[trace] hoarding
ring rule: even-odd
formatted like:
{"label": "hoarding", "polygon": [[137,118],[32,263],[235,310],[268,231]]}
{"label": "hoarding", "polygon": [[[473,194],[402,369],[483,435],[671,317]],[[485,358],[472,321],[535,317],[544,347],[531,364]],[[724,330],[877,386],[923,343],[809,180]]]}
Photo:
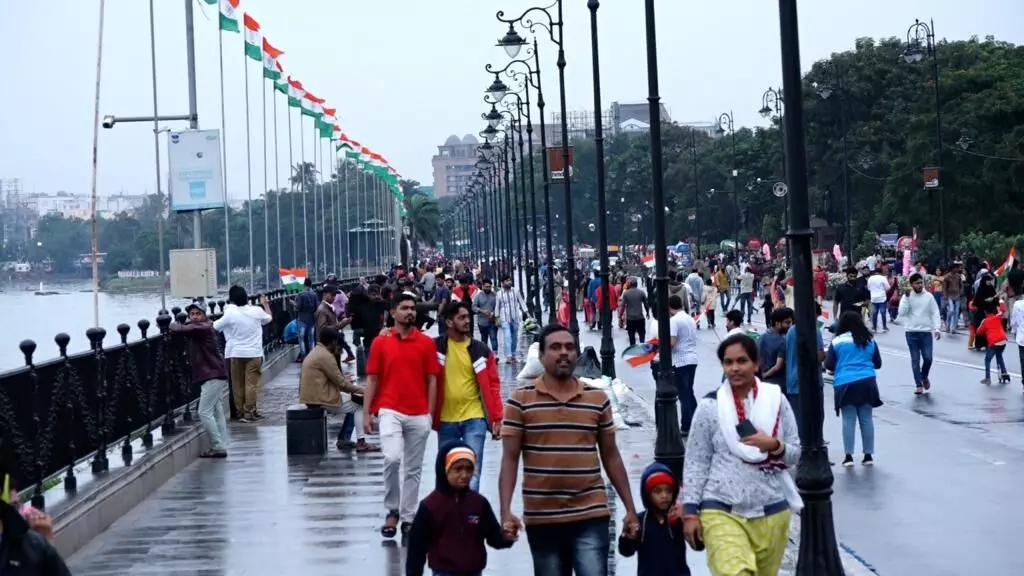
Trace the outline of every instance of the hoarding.
{"label": "hoarding", "polygon": [[169,196],[172,209],[176,211],[190,211],[224,207],[225,198],[222,186],[222,170],[220,152],[220,130],[191,130],[179,132],[169,132],[168,137],[169,173]]}

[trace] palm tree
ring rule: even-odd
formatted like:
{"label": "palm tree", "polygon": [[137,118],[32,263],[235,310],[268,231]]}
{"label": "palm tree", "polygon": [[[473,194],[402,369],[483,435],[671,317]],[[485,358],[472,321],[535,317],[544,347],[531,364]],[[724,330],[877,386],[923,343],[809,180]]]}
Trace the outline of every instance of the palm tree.
{"label": "palm tree", "polygon": [[407,201],[406,225],[409,227],[414,254],[418,252],[420,242],[433,247],[437,242],[439,227],[440,213],[437,201],[422,194],[414,194]]}
{"label": "palm tree", "polygon": [[289,182],[300,190],[304,190],[307,192],[312,191],[316,185],[316,181],[318,173],[313,162],[297,163],[292,169],[292,175]]}

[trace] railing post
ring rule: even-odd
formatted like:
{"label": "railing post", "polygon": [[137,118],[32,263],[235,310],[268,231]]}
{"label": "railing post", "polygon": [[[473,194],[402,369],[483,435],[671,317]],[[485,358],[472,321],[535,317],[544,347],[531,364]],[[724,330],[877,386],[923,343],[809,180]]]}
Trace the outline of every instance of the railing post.
{"label": "railing post", "polygon": [[33,340],[27,339],[20,342],[19,347],[24,356],[25,364],[28,368],[33,398],[33,430],[35,438],[35,457],[33,462],[35,487],[31,502],[32,506],[39,510],[45,510],[45,499],[42,489],[46,463],[43,457],[43,439],[42,416],[44,408],[43,402],[44,398],[39,386],[39,377],[33,361],[33,356],[37,346]]}
{"label": "railing post", "polygon": [[139,327],[144,349],[143,357],[146,364],[143,369],[140,381],[140,391],[144,392],[139,397],[142,413],[145,423],[145,429],[142,439],[143,446],[148,449],[152,448],[154,444],[152,432],[153,412],[153,401],[156,391],[156,371],[149,369],[152,364],[151,346],[147,334],[150,324],[148,319],[143,318],[138,321],[137,326]]}
{"label": "railing post", "polygon": [[[115,386],[119,391],[123,387],[133,386],[136,400],[135,407],[140,413],[143,411],[138,376],[134,360],[132,356],[133,352],[128,346],[127,341],[131,326],[125,323],[120,323],[116,329],[119,335],[123,350],[118,372],[118,376],[123,378],[115,378]],[[133,460],[133,451],[131,445],[131,434],[135,420],[132,416],[133,410],[125,410],[124,415],[127,422],[126,432],[121,448],[121,455],[124,466],[129,466]],[[125,378],[131,379],[134,375],[134,382],[126,383],[119,381]],[[118,406],[114,405],[112,412],[115,416],[119,413]],[[128,374],[130,370],[133,374]]]}
{"label": "railing post", "polygon": [[[74,439],[75,421],[74,406],[71,394],[64,390],[65,409],[67,413],[67,429],[70,431],[68,435],[68,449],[67,466],[63,485],[66,493],[73,494],[77,492],[77,479],[74,472],[75,458],[75,444]],[[61,369],[66,380],[64,386],[71,387],[70,372],[73,369],[67,354],[67,348],[71,337],[65,333],[59,333],[53,339],[58,346],[63,365]],[[59,402],[60,396],[55,392],[52,402]]]}
{"label": "railing post", "polygon": [[[97,445],[91,466],[93,474],[101,474],[109,470],[109,464],[106,452],[107,448],[107,431],[109,424],[107,409],[107,384],[105,368],[105,358],[103,348],[103,342],[106,332],[101,326],[87,329],[86,335],[90,343],[90,349],[92,350],[96,373],[95,387],[96,401],[95,409],[96,419]],[[88,409],[88,406],[82,408]]]}
{"label": "railing post", "polygon": [[162,433],[166,436],[175,433],[174,404],[174,377],[173,362],[171,358],[169,326],[171,322],[171,316],[165,314],[157,317],[156,321],[161,335],[159,344],[160,352],[158,356],[160,365],[156,369],[156,373],[162,375],[164,389],[166,401],[164,418],[161,427]]}

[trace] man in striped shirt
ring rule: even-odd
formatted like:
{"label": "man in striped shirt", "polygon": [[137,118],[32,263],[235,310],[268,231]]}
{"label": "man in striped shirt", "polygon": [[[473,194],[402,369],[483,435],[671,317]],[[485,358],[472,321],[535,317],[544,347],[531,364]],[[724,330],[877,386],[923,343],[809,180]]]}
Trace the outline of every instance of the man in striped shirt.
{"label": "man in striped shirt", "polygon": [[610,511],[601,471],[602,465],[625,507],[624,532],[631,537],[639,528],[626,471],[616,444],[610,401],[603,390],[585,384],[572,375],[578,355],[573,336],[560,325],[548,325],[539,336],[540,359],[546,372],[532,384],[514,390],[506,402],[502,429],[503,453],[499,483],[501,518],[506,536],[516,536],[521,522],[511,511],[511,502],[517,479],[520,455],[523,460],[523,495],[526,530],[536,576],[559,576],[573,571],[590,576],[607,575]]}

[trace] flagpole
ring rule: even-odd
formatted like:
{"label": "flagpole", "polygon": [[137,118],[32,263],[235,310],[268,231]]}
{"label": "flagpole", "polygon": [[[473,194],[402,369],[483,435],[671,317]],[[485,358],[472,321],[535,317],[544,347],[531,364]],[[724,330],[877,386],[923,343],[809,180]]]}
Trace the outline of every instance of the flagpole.
{"label": "flagpole", "polygon": [[226,284],[231,286],[231,260],[230,237],[230,210],[227,174],[226,135],[226,122],[224,86],[223,41],[223,30],[220,30],[218,17],[218,37],[220,84],[221,128],[222,160],[222,183],[224,191],[225,246]]}
{"label": "flagpole", "polygon": [[[355,213],[356,221],[355,225],[356,235],[356,247],[355,258],[357,262],[360,262],[360,252],[362,245],[362,239],[360,238],[361,228],[361,222],[359,210],[360,204],[360,182],[361,178],[358,164],[356,164],[355,193]],[[361,267],[359,272],[362,272]]]}
{"label": "flagpole", "polygon": [[[291,208],[291,236],[292,258],[289,268],[298,266],[297,253],[297,240],[295,228],[297,222],[295,208],[295,187],[294,179],[290,177],[289,193]],[[291,108],[286,95],[286,112],[288,128],[288,143],[289,173],[294,170],[293,157],[292,127],[290,110]],[[292,88],[290,82],[288,89],[290,95]]]}
{"label": "flagpole", "polygon": [[311,144],[312,160],[314,167],[314,180],[312,204],[313,210],[313,235],[314,251],[313,262],[314,274],[319,272],[320,259],[318,238],[317,231],[318,210],[317,201],[317,192],[318,180],[320,176],[319,171],[319,163],[317,159],[317,135],[316,116],[311,117],[313,121],[312,134],[313,140]]}
{"label": "flagpole", "polygon": [[97,189],[98,153],[99,111],[101,88],[102,54],[105,5],[105,0],[99,0],[99,20],[94,108],[94,130],[92,146],[91,216],[91,254],[94,327],[99,327],[99,295],[98,250],[97,215]]}
{"label": "flagpole", "polygon": [[246,122],[247,160],[248,213],[249,260],[249,290],[255,290],[254,262],[253,227],[252,222],[252,205],[253,201],[252,192],[251,159],[250,111],[248,64],[249,59],[248,55],[244,55]]}
{"label": "flagpole", "polygon": [[328,157],[330,160],[330,185],[331,189],[332,239],[333,263],[333,268],[336,274],[340,271],[339,265],[339,252],[338,221],[340,217],[339,205],[337,201],[337,189],[335,181],[335,162],[336,152],[334,152],[333,125],[331,126],[332,138],[328,140],[329,144],[328,149]]}
{"label": "flagpole", "polygon": [[304,268],[306,268],[308,278],[315,278],[315,269],[311,274],[308,250],[308,231],[307,208],[305,181],[306,172],[305,167],[304,142],[304,134],[303,117],[300,99],[299,115],[301,163],[300,165],[301,185],[301,195],[303,214],[303,235],[304,257]]}
{"label": "flagpole", "polygon": [[166,287],[167,277],[165,271],[165,263],[163,223],[165,207],[161,187],[161,171],[159,137],[159,123],[155,37],[154,0],[149,0],[149,9],[151,52],[151,61],[153,96],[154,143],[155,157],[156,189],[159,211],[157,219],[158,248],[159,252],[159,266],[161,311],[166,310]]}
{"label": "flagpole", "polygon": [[346,277],[351,279],[351,237],[349,191],[348,166],[347,156],[343,164],[344,180],[345,208],[345,244],[346,254],[345,263]]}
{"label": "flagpole", "polygon": [[[374,190],[373,194],[374,206],[374,221],[379,222],[382,220],[380,216],[380,177],[374,176]],[[378,268],[382,273],[385,272],[381,264],[381,251],[380,226],[375,224],[374,242],[375,254],[375,258]]]}
{"label": "flagpole", "polygon": [[278,131],[278,121],[276,109],[277,91],[276,86],[272,88],[273,103],[272,101],[274,132],[274,150],[275,172],[275,208],[277,240],[277,262],[279,270],[282,266],[281,253],[281,223],[280,219],[281,199],[281,191],[279,181],[279,166]]}
{"label": "flagpole", "polygon": [[324,141],[322,133],[318,139],[319,149],[319,157],[321,165],[321,190],[320,194],[321,214],[321,218],[322,222],[321,227],[323,258],[325,273],[328,268],[329,255],[326,242],[327,215],[325,198],[326,194],[326,183],[324,180],[325,175],[324,172],[325,166],[323,145]]}
{"label": "flagpole", "polygon": [[267,152],[266,107],[266,78],[264,77],[261,83],[262,115],[263,157],[263,213],[265,241],[265,264],[264,268],[265,282],[265,290],[270,291],[270,262],[269,239],[269,198],[268,185]]}

